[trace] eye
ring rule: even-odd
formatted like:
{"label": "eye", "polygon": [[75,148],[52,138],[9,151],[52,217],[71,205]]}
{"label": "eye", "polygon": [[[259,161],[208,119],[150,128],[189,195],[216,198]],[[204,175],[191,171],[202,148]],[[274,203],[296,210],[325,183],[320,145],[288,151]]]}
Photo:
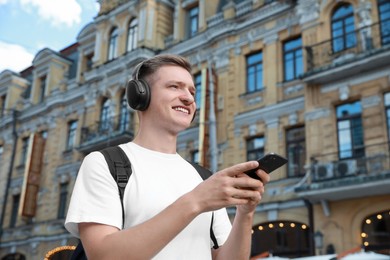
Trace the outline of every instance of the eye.
{"label": "eye", "polygon": [[169,87],[176,89],[178,89],[178,86],[176,85],[172,85]]}

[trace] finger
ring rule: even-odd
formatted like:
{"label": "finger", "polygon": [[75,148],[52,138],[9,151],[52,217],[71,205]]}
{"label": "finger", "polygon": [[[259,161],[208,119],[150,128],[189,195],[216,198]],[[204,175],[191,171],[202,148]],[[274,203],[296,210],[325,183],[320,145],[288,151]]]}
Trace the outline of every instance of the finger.
{"label": "finger", "polygon": [[260,191],[256,189],[257,190],[247,189],[235,189],[233,197],[236,198],[245,199],[253,201],[260,201],[261,197],[261,193]]}
{"label": "finger", "polygon": [[221,171],[221,174],[232,177],[236,176],[244,172],[258,167],[259,165],[257,161],[247,161],[249,162],[240,163],[233,166],[227,168]]}
{"label": "finger", "polygon": [[259,170],[256,171],[256,173],[259,177],[263,183],[264,185],[268,183],[270,180],[270,175],[264,171],[259,169]]}

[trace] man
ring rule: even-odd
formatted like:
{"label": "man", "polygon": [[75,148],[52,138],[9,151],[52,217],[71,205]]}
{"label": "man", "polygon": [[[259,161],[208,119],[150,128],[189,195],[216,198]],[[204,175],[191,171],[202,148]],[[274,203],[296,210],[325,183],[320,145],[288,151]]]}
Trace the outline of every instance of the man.
{"label": "man", "polygon": [[[127,86],[129,104],[138,110],[139,122],[139,130],[132,142],[120,145],[132,163],[133,172],[126,187],[124,196],[125,226],[121,231],[122,222],[121,207],[116,184],[101,153],[94,152],[86,156],[82,164],[76,181],[69,208],[65,226],[73,235],[80,237],[89,259],[220,259],[248,259],[250,252],[252,222],[256,206],[259,202],[264,191],[264,184],[269,181],[269,176],[259,169],[257,173],[263,182],[251,178],[242,172],[258,167],[257,161],[241,163],[215,173],[204,182],[195,169],[176,152],[177,134],[189,126],[196,110],[194,96],[196,91],[191,73],[191,67],[187,60],[179,56],[166,54],[153,57],[139,64],[133,76],[133,81]],[[237,209],[233,224],[229,222],[225,207],[236,205]],[[213,214],[213,229],[219,248],[211,250],[210,227]],[[134,88],[143,93],[149,93],[150,99],[140,101],[132,96]]]}

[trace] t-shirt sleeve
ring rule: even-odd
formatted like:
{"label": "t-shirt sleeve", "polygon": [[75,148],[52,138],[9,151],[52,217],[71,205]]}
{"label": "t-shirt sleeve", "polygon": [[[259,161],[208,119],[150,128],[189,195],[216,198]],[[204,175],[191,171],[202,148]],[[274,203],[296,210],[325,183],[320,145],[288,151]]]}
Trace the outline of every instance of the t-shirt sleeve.
{"label": "t-shirt sleeve", "polygon": [[[224,208],[214,211],[213,229],[216,240],[218,244],[218,246],[222,246],[226,241],[230,233],[232,226],[226,210],[227,209]],[[211,241],[211,247],[215,246],[214,245],[213,241]]]}
{"label": "t-shirt sleeve", "polygon": [[91,222],[113,226],[120,229],[122,225],[122,212],[118,189],[117,185],[109,171],[108,166],[103,155],[99,152],[92,152],[84,158],[79,170],[73,190],[65,222],[65,227],[74,237],[79,237],[79,233],[78,224],[81,223]]}

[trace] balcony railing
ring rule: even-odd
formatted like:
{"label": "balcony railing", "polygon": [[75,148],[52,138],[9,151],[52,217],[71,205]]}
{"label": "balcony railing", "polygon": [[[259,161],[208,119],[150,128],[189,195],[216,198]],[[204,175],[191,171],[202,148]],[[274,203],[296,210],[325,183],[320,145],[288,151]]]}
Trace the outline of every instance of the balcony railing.
{"label": "balcony railing", "polygon": [[132,140],[134,135],[133,128],[133,121],[131,112],[126,119],[119,116],[107,118],[106,120],[96,122],[95,124],[82,128],[79,150],[86,153],[90,152],[94,150],[98,150],[108,146],[118,145],[118,144],[130,141]]}
{"label": "balcony railing", "polygon": [[307,73],[304,75],[307,76],[322,70],[337,66],[369,56],[379,53],[382,51],[390,49],[390,28],[383,28],[390,23],[387,22],[382,24],[378,23],[358,29],[352,32],[347,33],[341,36],[310,46],[305,47],[307,63]]}
{"label": "balcony railing", "polygon": [[[309,197],[317,199],[330,199],[353,197],[364,194],[369,195],[385,193],[389,186],[390,182],[390,162],[389,143],[364,146],[364,156],[354,158],[338,159],[339,153],[331,153],[319,156],[313,157],[312,162],[308,169],[309,173],[306,183],[296,189],[296,193]],[[360,193],[355,192],[360,189]]]}

